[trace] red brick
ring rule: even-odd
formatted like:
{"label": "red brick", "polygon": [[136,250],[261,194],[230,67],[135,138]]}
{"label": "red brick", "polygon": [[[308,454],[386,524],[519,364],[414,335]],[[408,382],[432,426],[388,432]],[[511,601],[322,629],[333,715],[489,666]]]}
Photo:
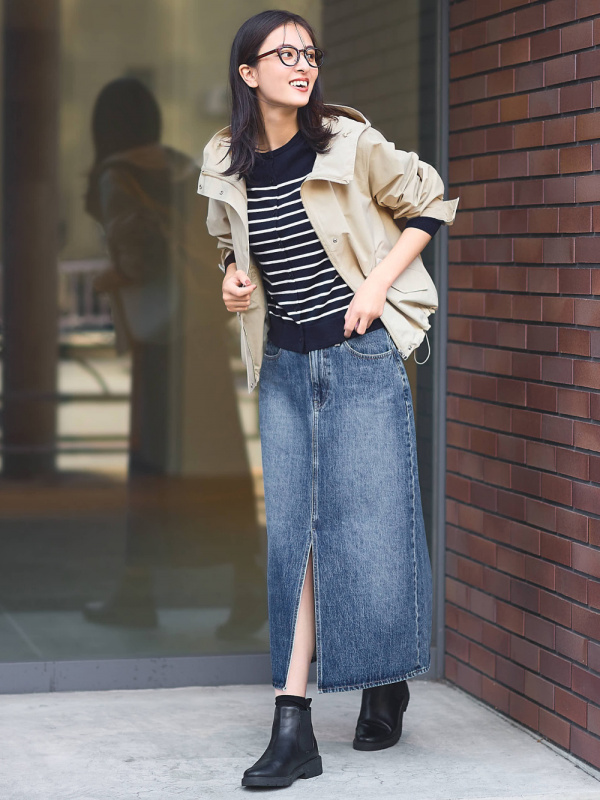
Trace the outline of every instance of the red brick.
{"label": "red brick", "polygon": [[[600,613],[575,605],[572,610],[572,626],[573,630],[591,639],[600,640]],[[596,691],[595,698],[600,697],[600,676],[598,676],[595,683]],[[573,688],[577,690],[575,684],[575,674],[573,677]],[[592,697],[595,695],[588,695]]]}
{"label": "red brick", "polygon": [[540,708],[539,713],[539,731],[543,736],[559,745],[568,751],[570,743],[570,733],[571,727],[569,723],[554,714],[550,713],[547,709]]}
{"label": "red brick", "polygon": [[572,54],[562,57],[549,60],[545,63],[545,85],[548,86],[555,84],[563,83],[575,80],[576,63],[575,54]]}
{"label": "red brick", "polygon": [[509,690],[495,681],[491,680],[485,676],[482,676],[482,699],[494,708],[506,714],[509,712]]}
{"label": "red brick", "polygon": [[517,549],[523,550],[536,555],[540,555],[540,531],[532,527],[513,520],[510,520],[510,544]]}
{"label": "red brick", "polygon": [[541,376],[542,357],[538,354],[522,353],[513,353],[512,358],[512,373],[515,377],[530,378],[540,380]]}
{"label": "red brick", "polygon": [[600,742],[598,738],[590,734],[575,727],[572,727],[571,742],[571,749],[572,753],[590,763],[596,768],[600,768]]}
{"label": "red brick", "polygon": [[549,238],[543,240],[543,251],[544,261],[549,264],[568,263],[572,263],[574,260],[575,247],[574,238],[564,236],[560,238]]}
{"label": "red brick", "polygon": [[576,76],[578,80],[585,78],[596,78],[600,73],[600,65],[599,50],[594,50],[577,54]]}
{"label": "red brick", "polygon": [[576,179],[568,177],[562,177],[558,178],[548,178],[544,180],[544,199],[547,204],[566,203],[575,202],[576,184]]}
{"label": "red brick", "polygon": [[576,298],[574,304],[574,317],[576,325],[580,325],[594,327],[600,327],[600,316],[598,313],[598,300],[591,300],[580,298]]}
{"label": "red brick", "polygon": [[556,581],[556,590],[558,593],[583,603],[587,603],[587,580],[583,577],[571,571],[558,566],[555,573]]}
{"label": "red brick", "polygon": [[510,600],[512,604],[531,611],[539,611],[539,601],[540,589],[525,582],[514,579],[510,579]]}
{"label": "red brick", "polygon": [[522,123],[511,127],[514,134],[514,147],[518,149],[527,149],[533,147],[539,147],[544,145],[544,125],[543,121],[535,121]]}
{"label": "red brick", "polygon": [[541,264],[543,257],[543,245],[541,239],[513,239],[514,249],[515,261],[520,261],[524,263],[535,264]]}
{"label": "red brick", "polygon": [[[549,146],[566,143],[571,143],[576,141],[575,128],[575,117],[563,117],[543,121],[543,144]],[[581,136],[576,138],[580,140]]]}
{"label": "red brick", "polygon": [[554,688],[553,684],[526,670],[525,675],[525,680],[524,693],[530,698],[536,702],[550,709],[554,709]]}
{"label": "red brick", "polygon": [[525,558],[525,566],[526,570],[525,574],[526,580],[549,589],[554,589],[555,583],[555,566],[551,564],[542,561],[538,558],[526,555]]}
{"label": "red brick", "polygon": [[[587,705],[585,701],[575,696],[570,692],[566,691],[560,687],[556,687],[555,694],[555,709],[557,713],[566,718],[585,728],[587,723]],[[579,667],[574,667],[574,669],[579,669]]]}
{"label": "red brick", "polygon": [[[533,178],[535,179],[518,179],[514,181],[514,205],[531,207],[544,204],[543,196],[544,186],[544,180]],[[521,250],[527,243],[534,244],[538,240],[525,239],[519,240],[521,244]],[[532,252],[529,260],[535,262],[535,257],[536,253]],[[553,180],[548,177],[546,180]],[[541,261],[541,257],[536,261]]]}
{"label": "red brick", "polygon": [[594,423],[588,423],[576,420],[574,422],[574,443],[576,447],[587,450],[600,451],[600,427]]}
{"label": "red brick", "polygon": [[[500,322],[498,325],[498,337],[497,342],[498,346],[514,349],[526,349],[526,326],[522,324]],[[514,377],[520,377],[514,373]],[[513,359],[513,367],[514,365],[514,357]],[[518,298],[515,295],[515,300]]]}
{"label": "red brick", "polygon": [[446,651],[451,654],[464,661],[468,661],[468,647],[469,643],[466,639],[450,629],[447,629],[445,638],[446,644]]}
{"label": "red brick", "polygon": [[596,361],[590,361],[578,360],[574,362],[574,379],[575,383],[581,386],[586,386],[595,389],[600,389],[600,364]]}
{"label": "red brick", "polygon": [[[545,148],[540,150],[530,151],[528,155],[529,157],[529,169],[528,174],[532,176],[541,175],[553,175],[559,173],[559,151],[556,149]],[[583,171],[581,170],[570,170],[573,171]]]}
{"label": "red brick", "polygon": [[528,440],[526,443],[526,462],[529,467],[541,467],[545,469],[555,469],[556,455],[556,450],[555,446],[545,443]]}
{"label": "red brick", "polygon": [[551,592],[540,590],[540,612],[542,616],[566,627],[570,627],[571,623],[571,603]]}
{"label": "red brick", "polygon": [[589,455],[564,448],[556,447],[556,471],[582,480],[589,480]]}
{"label": "red brick", "polygon": [[600,736],[600,708],[588,703],[588,722],[587,727],[590,732]]}
{"label": "red brick", "polygon": [[497,654],[496,659],[496,678],[503,684],[522,693],[524,689],[524,682],[525,672],[523,668]]}
{"label": "red brick", "polygon": [[562,357],[542,356],[542,380],[569,385],[573,383],[573,359]]}
{"label": "red brick", "polygon": [[564,27],[561,32],[561,50],[563,53],[592,47],[594,43],[593,28],[593,20],[586,20],[586,21]]}
{"label": "red brick", "polygon": [[[586,263],[598,264],[600,260],[600,243],[597,236],[577,237],[575,244],[575,260],[579,262]],[[600,148],[595,144],[596,151],[600,154]],[[599,168],[600,166],[600,156],[599,158]]]}
{"label": "red brick", "polygon": [[592,232],[592,208],[587,208],[580,206],[575,206],[571,207],[566,207],[559,209],[559,231],[562,233],[585,233]]}
{"label": "red brick", "polygon": [[531,383],[527,383],[527,398],[526,403],[529,408],[539,409],[547,411],[557,411],[557,391],[556,387],[541,384]]}
{"label": "red brick", "polygon": [[536,436],[539,439],[541,435],[541,428],[542,414],[524,409],[511,409],[511,432],[516,435]]}
{"label": "red brick", "polygon": [[[590,332],[585,330],[566,328],[559,328],[558,340],[559,344],[558,348],[560,352],[590,357]],[[569,306],[572,310],[574,316],[574,304],[571,302]],[[562,301],[568,301],[568,298],[556,298]],[[544,298],[545,301],[551,298]]]}
{"label": "red brick", "polygon": [[525,637],[532,641],[537,643],[549,649],[553,650],[555,646],[555,624],[551,621],[542,618],[536,615],[526,612],[525,615]]}
{"label": "red brick", "polygon": [[[515,90],[515,69],[502,69],[504,70],[494,72],[487,75],[487,82],[485,95],[487,98],[513,93]],[[502,148],[493,148],[496,149],[504,149]]]}
{"label": "red brick", "polygon": [[512,208],[500,212],[499,219],[499,229],[503,235],[510,233],[528,233],[528,213],[527,209],[521,208]]}
{"label": "red brick", "polygon": [[563,444],[573,444],[573,420],[568,419],[561,417],[555,417],[548,414],[542,414],[542,437],[551,441]]}
{"label": "red brick", "polygon": [[[567,268],[559,268],[559,290],[561,294],[584,294],[589,295],[591,292],[591,270],[586,268],[573,267]],[[566,321],[572,322],[572,318]]]}
{"label": "red brick", "polygon": [[[572,548],[573,568],[588,575],[600,578],[600,550],[583,544],[573,543]],[[598,638],[600,639],[600,630]]]}
{"label": "red brick", "polygon": [[[569,566],[571,565],[571,542],[567,539],[542,531],[540,534],[540,555],[545,559]],[[546,479],[554,476],[543,475]]]}
{"label": "red brick", "polygon": [[511,691],[509,704],[510,716],[518,721],[534,730],[538,729],[539,710],[537,705],[522,697],[512,692]]}
{"label": "red brick", "polygon": [[522,636],[524,632],[524,612],[508,604],[498,600],[496,608],[496,621],[498,625]]}
{"label": "red brick", "polygon": [[528,38],[522,38],[520,39],[514,39],[503,42],[499,45],[500,66],[509,66],[515,64],[527,62],[530,60],[530,42]]}
{"label": "red brick", "polygon": [[558,220],[559,216],[557,208],[530,208],[528,211],[528,219],[527,232],[531,234],[550,234],[558,232]]}
{"label": "red brick", "polygon": [[575,177],[575,192],[576,202],[580,203],[593,202],[600,200],[600,182],[597,175],[584,175]]}
{"label": "red brick", "polygon": [[592,83],[584,83],[564,86],[559,88],[559,103],[560,113],[563,114],[586,110],[592,108]]}
{"label": "red brick", "polygon": [[595,642],[590,641],[588,644],[588,666],[597,673],[600,673],[600,644]]}
{"label": "red brick", "polygon": [[[572,685],[573,691],[586,698],[595,702],[600,698],[600,676],[592,673],[576,664],[572,666]],[[583,727],[586,727],[584,722]]]}
{"label": "red brick", "polygon": [[516,151],[511,153],[499,154],[498,159],[498,173],[499,177],[505,179],[515,177],[521,177],[528,174],[528,153],[524,151]]}
{"label": "red brick", "polygon": [[469,662],[472,667],[481,672],[486,674],[491,677],[494,677],[495,673],[495,655],[491,652],[475,643],[471,642],[469,644]]}
{"label": "red brick", "polygon": [[575,661],[585,664],[587,663],[587,642],[586,638],[578,635],[570,631],[557,626],[556,631],[556,651],[561,654]]}
{"label": "red brick", "polygon": [[560,476],[543,473],[542,476],[541,497],[550,501],[564,505],[570,506],[572,502],[572,481],[566,478]]}
{"label": "red brick", "polygon": [[[588,542],[588,519],[586,515],[577,513],[568,509],[562,509],[558,508],[556,521],[557,532],[572,539],[584,542]],[[583,479],[586,479],[584,474]]]}
{"label": "red brick", "polygon": [[[573,322],[574,314],[574,302],[572,298],[558,297],[542,297],[542,307],[541,320],[545,322],[558,322],[564,324],[568,324]],[[560,340],[561,329],[559,329],[559,342]]]}
{"label": "red brick", "polygon": [[584,145],[579,147],[569,147],[561,149],[560,154],[560,165],[559,169],[561,174],[588,172],[592,169],[592,151],[590,145]]}
{"label": "red brick", "polygon": [[551,352],[557,352],[558,346],[558,328],[547,325],[527,325],[527,347],[532,350]]}
{"label": "red brick", "polygon": [[541,293],[558,293],[558,268],[538,267],[534,267],[527,270],[527,287],[530,292]]}
{"label": "red brick", "polygon": [[464,664],[461,662],[457,662],[456,680],[456,684],[467,691],[471,692],[477,696],[481,696],[481,681],[482,677],[481,673]]}
{"label": "red brick", "polygon": [[495,569],[484,566],[484,585],[489,592],[495,597],[502,599],[508,600],[510,596],[510,580],[509,576],[502,574]]}

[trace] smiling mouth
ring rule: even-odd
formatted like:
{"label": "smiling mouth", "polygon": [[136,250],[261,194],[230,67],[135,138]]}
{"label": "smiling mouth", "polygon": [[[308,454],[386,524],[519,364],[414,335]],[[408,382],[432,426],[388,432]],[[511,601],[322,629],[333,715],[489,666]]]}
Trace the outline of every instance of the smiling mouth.
{"label": "smiling mouth", "polygon": [[294,81],[289,83],[289,84],[295,88],[306,89],[308,88],[308,81]]}

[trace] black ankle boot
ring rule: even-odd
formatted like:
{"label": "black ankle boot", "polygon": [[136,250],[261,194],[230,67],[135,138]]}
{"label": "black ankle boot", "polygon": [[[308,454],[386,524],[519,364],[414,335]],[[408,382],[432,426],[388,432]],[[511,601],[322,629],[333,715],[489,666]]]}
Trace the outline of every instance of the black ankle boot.
{"label": "black ankle boot", "polygon": [[310,704],[312,698],[306,698],[307,709],[290,706],[276,706],[272,729],[271,739],[265,752],[256,763],[245,771],[242,780],[242,786],[284,787],[290,785],[298,778],[310,778],[322,774],[322,764],[312,726]]}
{"label": "black ankle boot", "polygon": [[407,682],[403,680],[395,683],[363,689],[361,708],[357,723],[355,737],[353,743],[353,748],[359,750],[378,750],[390,747],[397,743],[402,733],[402,718],[408,704],[410,695]]}

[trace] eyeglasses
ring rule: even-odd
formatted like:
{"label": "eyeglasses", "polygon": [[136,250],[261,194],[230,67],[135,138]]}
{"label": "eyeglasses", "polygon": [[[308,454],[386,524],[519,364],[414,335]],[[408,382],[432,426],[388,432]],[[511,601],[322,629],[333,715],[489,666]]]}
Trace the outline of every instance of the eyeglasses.
{"label": "eyeglasses", "polygon": [[288,45],[282,45],[274,49],[256,56],[255,60],[259,59],[272,54],[277,53],[282,63],[286,66],[294,66],[298,63],[301,53],[304,53],[306,60],[311,67],[317,68],[322,65],[324,58],[324,51],[315,47],[309,47],[299,50],[294,46]]}

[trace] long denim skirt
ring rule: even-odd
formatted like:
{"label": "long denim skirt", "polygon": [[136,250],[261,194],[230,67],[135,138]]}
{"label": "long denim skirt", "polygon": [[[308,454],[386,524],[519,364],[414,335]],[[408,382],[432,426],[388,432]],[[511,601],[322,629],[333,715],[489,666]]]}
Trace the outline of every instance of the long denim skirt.
{"label": "long denim skirt", "polygon": [[272,683],[276,689],[286,689],[299,607],[309,555],[312,547],[316,622],[317,692],[321,693],[360,689],[399,681],[429,670],[432,617],[432,576],[421,505],[413,408],[410,388],[402,357],[386,329],[381,327],[335,345],[304,354],[277,347],[267,339],[259,384],[259,416],[265,496],[268,551],[267,577]]}

